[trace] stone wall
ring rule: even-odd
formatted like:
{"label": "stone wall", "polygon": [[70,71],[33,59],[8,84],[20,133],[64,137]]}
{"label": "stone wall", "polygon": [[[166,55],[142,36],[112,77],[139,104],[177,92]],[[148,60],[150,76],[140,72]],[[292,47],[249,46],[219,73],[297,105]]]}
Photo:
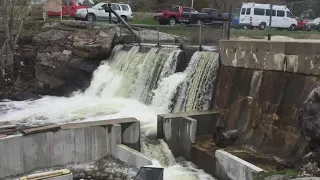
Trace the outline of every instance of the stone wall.
{"label": "stone wall", "polygon": [[221,41],[220,53],[222,66],[219,71],[219,80],[217,86],[214,103],[214,108],[222,113],[221,119],[227,123],[230,129],[239,129],[241,135],[236,143],[250,145],[257,149],[283,156],[288,156],[299,155],[302,151],[304,147],[304,140],[300,135],[299,114],[304,102],[311,91],[318,86],[319,82],[320,66],[318,62],[320,55],[320,43],[295,42],[241,41]]}

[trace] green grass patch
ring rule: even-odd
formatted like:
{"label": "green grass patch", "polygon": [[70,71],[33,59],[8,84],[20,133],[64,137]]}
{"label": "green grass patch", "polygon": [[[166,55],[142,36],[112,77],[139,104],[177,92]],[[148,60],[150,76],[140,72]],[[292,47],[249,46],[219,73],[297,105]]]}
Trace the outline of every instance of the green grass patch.
{"label": "green grass patch", "polygon": [[151,18],[145,18],[137,19],[139,18],[135,18],[131,21],[129,22],[132,24],[139,24],[152,25],[156,25],[159,23]]}
{"label": "green grass patch", "polygon": [[258,173],[254,175],[254,180],[264,180],[268,177],[269,177],[273,175],[284,175],[284,180],[288,180],[290,179],[297,178],[298,174],[298,172],[294,169],[285,169],[287,170],[278,171],[274,171],[264,172]]}

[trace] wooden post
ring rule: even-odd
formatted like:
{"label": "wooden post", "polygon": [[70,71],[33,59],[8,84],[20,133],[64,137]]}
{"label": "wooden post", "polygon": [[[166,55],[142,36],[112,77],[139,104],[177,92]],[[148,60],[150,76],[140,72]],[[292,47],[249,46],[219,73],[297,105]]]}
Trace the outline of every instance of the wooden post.
{"label": "wooden post", "polygon": [[227,40],[230,40],[230,34],[231,28],[231,24],[232,10],[232,5],[230,5],[229,12],[229,16],[227,30]]}

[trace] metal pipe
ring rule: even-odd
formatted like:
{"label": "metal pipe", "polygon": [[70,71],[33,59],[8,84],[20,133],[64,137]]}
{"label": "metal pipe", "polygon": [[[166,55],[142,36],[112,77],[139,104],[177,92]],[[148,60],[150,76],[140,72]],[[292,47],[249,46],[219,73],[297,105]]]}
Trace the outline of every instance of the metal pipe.
{"label": "metal pipe", "polygon": [[159,23],[157,26],[157,36],[158,44],[157,42],[158,46],[160,46],[160,42],[159,31]]}
{"label": "metal pipe", "polygon": [[202,51],[202,26],[200,23],[199,28],[199,51]]}
{"label": "metal pipe", "polygon": [[105,8],[105,12],[109,12],[109,21],[109,23],[111,19],[111,15],[110,14],[113,13],[118,19],[123,25],[124,23],[124,25],[130,32],[131,33],[135,35],[138,39],[139,43],[140,42],[140,38],[139,37],[126,22],[120,17],[118,13],[111,8],[111,4],[109,2],[108,7],[106,10]]}
{"label": "metal pipe", "polygon": [[232,5],[230,5],[229,12],[228,22],[227,31],[227,40],[230,40],[230,36],[231,26],[231,21],[232,9]]}
{"label": "metal pipe", "polygon": [[112,16],[111,12],[112,12],[111,4],[109,2],[108,6],[109,16],[109,24],[113,23],[112,22]]}
{"label": "metal pipe", "polygon": [[269,22],[268,37],[268,41],[272,40],[271,39],[271,30],[272,20],[273,10],[273,6],[274,5],[270,4],[270,15]]}

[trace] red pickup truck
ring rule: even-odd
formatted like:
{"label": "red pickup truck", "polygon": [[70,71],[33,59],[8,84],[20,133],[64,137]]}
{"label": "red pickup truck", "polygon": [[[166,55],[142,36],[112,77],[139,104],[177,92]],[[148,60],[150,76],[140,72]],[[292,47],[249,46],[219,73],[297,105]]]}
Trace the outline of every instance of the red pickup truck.
{"label": "red pickup truck", "polygon": [[159,24],[163,25],[166,24],[174,25],[178,22],[180,22],[180,18],[182,13],[186,13],[197,12],[196,10],[190,7],[187,7],[175,5],[173,7],[172,5],[172,10],[159,10],[155,11],[153,19],[159,22]]}
{"label": "red pickup truck", "polygon": [[[88,8],[92,7],[95,4],[90,0],[62,0],[62,8],[58,10],[54,11],[51,10],[47,11],[49,17],[50,16],[60,16],[61,14],[61,9],[62,11],[62,16],[71,15],[69,16],[74,17],[75,13],[77,9]],[[48,3],[46,4],[50,6],[50,4]],[[69,5],[69,9],[68,11],[68,7]],[[53,1],[52,1],[52,2],[56,3]]]}

